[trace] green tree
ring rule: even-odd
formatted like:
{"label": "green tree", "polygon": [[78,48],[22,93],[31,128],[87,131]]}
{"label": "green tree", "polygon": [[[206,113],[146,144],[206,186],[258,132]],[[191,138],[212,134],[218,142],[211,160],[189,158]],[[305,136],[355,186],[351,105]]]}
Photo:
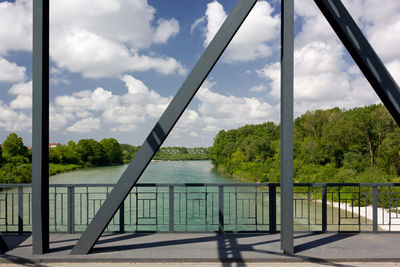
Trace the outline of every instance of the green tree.
{"label": "green tree", "polygon": [[140,146],[134,146],[127,144],[121,144],[120,147],[122,152],[123,162],[125,163],[129,163],[134,157],[138,150],[139,150]]}
{"label": "green tree", "polygon": [[10,133],[9,135],[3,143],[3,157],[7,162],[11,162],[15,161],[20,162],[22,158],[23,160],[21,161],[26,162],[24,161],[29,161],[28,154],[28,150],[23,143],[23,141],[22,137],[17,137],[19,136],[15,133]]}
{"label": "green tree", "polygon": [[102,139],[100,142],[105,152],[106,158],[107,163],[110,164],[116,165],[124,163],[123,162],[123,158],[122,151],[120,145],[116,139],[112,138],[107,138],[109,139]]}
{"label": "green tree", "polygon": [[101,144],[95,140],[93,139],[82,139],[77,143],[76,147],[76,151],[78,158],[80,161],[82,165],[89,166],[99,166],[105,163],[106,162],[106,158],[104,150]]}
{"label": "green tree", "polygon": [[32,179],[32,169],[31,164],[27,164],[15,165],[12,163],[6,163],[0,170],[0,183],[31,183]]}
{"label": "green tree", "polygon": [[2,154],[4,153],[2,153],[3,151],[2,146],[0,146],[0,168],[3,166],[4,162]]}

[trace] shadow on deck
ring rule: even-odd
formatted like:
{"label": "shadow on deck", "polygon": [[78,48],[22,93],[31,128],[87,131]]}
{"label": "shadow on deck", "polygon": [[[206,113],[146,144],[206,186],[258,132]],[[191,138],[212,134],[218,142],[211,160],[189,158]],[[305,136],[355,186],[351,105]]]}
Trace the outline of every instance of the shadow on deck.
{"label": "shadow on deck", "polygon": [[32,240],[30,236],[5,236],[4,238],[10,248],[8,252],[0,256],[0,262],[9,262],[30,264],[44,262],[103,262],[107,261],[118,262],[222,262],[224,266],[229,266],[233,262],[301,262],[305,261],[312,262],[328,263],[335,266],[344,266],[333,262],[370,261],[400,261],[400,248],[399,244],[400,234],[396,233],[380,234],[347,234],[343,233],[325,234],[300,233],[295,235],[295,255],[285,255],[280,250],[280,234],[222,234],[206,233],[202,234],[174,233],[158,234],[104,234],[89,255],[69,255],[72,248],[79,238],[80,234],[52,234],[50,244],[51,252],[44,255],[32,255]]}

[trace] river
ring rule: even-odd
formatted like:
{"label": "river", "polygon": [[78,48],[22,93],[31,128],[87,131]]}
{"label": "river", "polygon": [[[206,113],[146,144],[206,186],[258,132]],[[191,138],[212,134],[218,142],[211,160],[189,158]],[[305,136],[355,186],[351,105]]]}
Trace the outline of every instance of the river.
{"label": "river", "polygon": [[[239,180],[221,175],[211,170],[213,166],[211,161],[152,161],[140,179],[138,183],[221,183],[240,182]],[[80,169],[66,173],[58,174],[50,177],[50,184],[101,184],[105,183],[110,184],[116,183],[128,165],[122,165],[120,166],[112,166]]]}

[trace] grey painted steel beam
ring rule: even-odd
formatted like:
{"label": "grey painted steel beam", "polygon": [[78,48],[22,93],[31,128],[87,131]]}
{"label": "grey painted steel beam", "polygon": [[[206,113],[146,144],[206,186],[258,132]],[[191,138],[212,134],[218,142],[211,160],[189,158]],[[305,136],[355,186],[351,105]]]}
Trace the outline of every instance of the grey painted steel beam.
{"label": "grey painted steel beam", "polygon": [[49,250],[49,182],[48,159],[49,123],[49,0],[34,0],[33,5],[33,101],[32,142],[32,215],[32,224],[33,254],[43,254]]}
{"label": "grey painted steel beam", "polygon": [[294,0],[282,0],[281,5],[281,93],[281,157],[280,168],[281,200],[281,248],[285,254],[294,254],[293,229],[293,152],[293,106],[294,58]]}
{"label": "grey painted steel beam", "polygon": [[314,1],[326,18],[346,48],[381,100],[398,124],[400,127],[400,91],[398,86],[380,59],[347,10],[340,0],[315,0]]}
{"label": "grey painted steel beam", "polygon": [[124,200],[138,180],[148,165],[179,119],[200,87],[247,16],[257,1],[258,0],[239,0],[232,11],[191,72],[163,114],[150,133],[138,152],[125,171],[114,188],[72,250],[70,254],[88,254]]}

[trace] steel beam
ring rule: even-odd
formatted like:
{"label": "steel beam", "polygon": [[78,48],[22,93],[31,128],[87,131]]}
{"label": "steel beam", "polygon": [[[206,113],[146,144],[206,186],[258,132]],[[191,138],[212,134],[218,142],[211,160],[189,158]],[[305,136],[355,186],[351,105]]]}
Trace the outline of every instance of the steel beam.
{"label": "steel beam", "polygon": [[258,0],[239,0],[232,11],[191,72],[163,114],[150,133],[138,152],[125,171],[112,191],[72,250],[70,254],[87,254],[92,248],[126,197],[137,182],[155,154],[163,143],[208,75],[239,28],[257,1]]}
{"label": "steel beam", "polygon": [[285,254],[294,254],[293,235],[293,148],[293,98],[294,52],[294,0],[282,0],[281,3],[281,134],[280,182],[281,186],[281,248]]}
{"label": "steel beam", "polygon": [[315,0],[314,1],[326,18],[346,48],[381,100],[398,124],[400,127],[400,91],[398,86],[380,59],[347,10],[340,0]]}
{"label": "steel beam", "polygon": [[49,0],[35,0],[33,3],[33,96],[33,108],[32,113],[33,117],[32,126],[32,212],[32,222],[33,254],[41,254],[46,253],[49,249],[49,182],[48,159],[49,123]]}

